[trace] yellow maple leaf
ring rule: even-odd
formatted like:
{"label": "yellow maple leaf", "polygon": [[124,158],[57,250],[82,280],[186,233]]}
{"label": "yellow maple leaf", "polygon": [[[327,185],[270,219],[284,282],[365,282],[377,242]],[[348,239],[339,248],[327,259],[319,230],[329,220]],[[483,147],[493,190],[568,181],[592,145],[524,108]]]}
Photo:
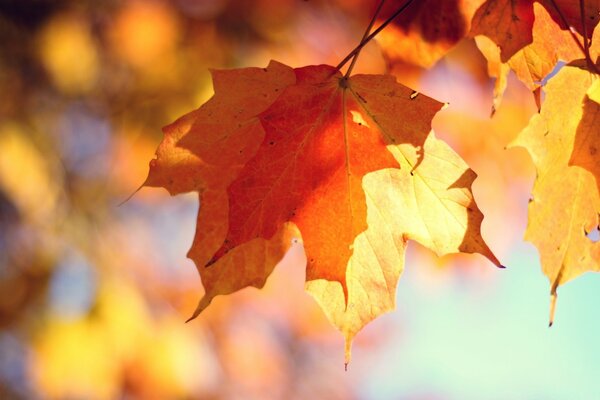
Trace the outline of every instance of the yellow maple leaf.
{"label": "yellow maple leaf", "polygon": [[[595,242],[586,235],[599,225],[600,197],[594,173],[578,165],[584,163],[597,169],[600,159],[597,153],[592,154],[593,142],[598,143],[599,125],[584,117],[584,112],[589,111],[589,102],[596,105],[593,120],[597,120],[598,104],[591,100],[588,94],[591,88],[593,97],[597,95],[598,77],[584,68],[573,65],[564,67],[546,86],[546,98],[540,113],[533,116],[529,124],[511,145],[525,147],[530,154],[536,167],[537,175],[529,207],[529,220],[525,238],[536,246],[540,254],[542,267],[551,284],[551,306],[550,323],[552,325],[558,286],[588,271],[600,271],[600,242]],[[588,146],[575,147],[576,137],[583,137]]]}
{"label": "yellow maple leaf", "polygon": [[400,145],[391,150],[401,165],[401,169],[387,169],[368,174],[363,181],[363,187],[367,196],[368,216],[368,229],[357,237],[353,244],[354,252],[347,266],[348,286],[348,301],[346,306],[341,286],[332,281],[322,280],[308,281],[305,288],[318,302],[334,325],[344,334],[346,341],[346,364],[350,359],[350,349],[353,338],[365,325],[380,315],[395,308],[396,285],[404,266],[404,254],[407,240],[414,240],[436,252],[439,256],[452,253],[480,253],[499,267],[500,263],[485,243],[479,231],[483,216],[474,201],[471,187],[476,175],[450,147],[431,132],[424,145],[424,157],[420,162],[410,145]]}

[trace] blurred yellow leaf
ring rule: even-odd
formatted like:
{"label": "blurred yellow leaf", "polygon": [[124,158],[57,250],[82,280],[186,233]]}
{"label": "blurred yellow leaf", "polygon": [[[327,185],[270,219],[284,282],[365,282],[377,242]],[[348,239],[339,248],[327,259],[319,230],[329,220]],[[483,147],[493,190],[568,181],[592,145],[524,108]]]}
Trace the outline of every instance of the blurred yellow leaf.
{"label": "blurred yellow leaf", "polygon": [[56,209],[59,193],[59,183],[56,176],[52,174],[52,169],[47,159],[28,137],[27,132],[21,126],[11,123],[0,126],[0,180],[0,188],[10,197],[20,210],[30,221],[41,222],[53,217]]}
{"label": "blurred yellow leaf", "polygon": [[79,398],[112,399],[118,397],[120,371],[105,331],[89,320],[84,320],[65,322],[53,319],[34,345],[34,361],[31,365],[34,379],[42,393],[51,398]]}
{"label": "blurred yellow leaf", "polygon": [[80,15],[58,15],[52,19],[42,30],[39,35],[38,50],[40,58],[50,75],[55,85],[62,91],[69,94],[75,94],[87,92],[96,84],[99,72],[99,58],[96,44],[86,20]]}

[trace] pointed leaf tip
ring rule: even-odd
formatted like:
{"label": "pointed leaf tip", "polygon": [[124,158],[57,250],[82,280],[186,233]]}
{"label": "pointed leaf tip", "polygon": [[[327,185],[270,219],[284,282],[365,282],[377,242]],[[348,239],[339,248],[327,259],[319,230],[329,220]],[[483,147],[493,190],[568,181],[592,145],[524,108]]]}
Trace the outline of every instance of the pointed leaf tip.
{"label": "pointed leaf tip", "polygon": [[130,200],[145,186],[145,182],[144,182],[136,189],[129,195],[123,200],[117,204],[117,207],[121,207],[122,206]]}
{"label": "pointed leaf tip", "polygon": [[351,353],[352,339],[347,337],[345,339],[345,361],[344,363],[345,367],[345,371],[347,371],[348,366],[351,360]]}
{"label": "pointed leaf tip", "polygon": [[185,322],[186,324],[197,318],[201,311],[201,310],[198,306],[195,311],[193,313]]}
{"label": "pointed leaf tip", "polygon": [[199,316],[208,306],[212,301],[213,297],[205,295],[200,299],[200,300],[196,308],[193,313],[185,322],[186,323],[187,323],[193,320]]}
{"label": "pointed leaf tip", "polygon": [[553,327],[552,326],[554,322],[554,318],[556,306],[557,298],[557,294],[555,290],[551,293],[550,302],[550,310],[549,323],[549,327]]}

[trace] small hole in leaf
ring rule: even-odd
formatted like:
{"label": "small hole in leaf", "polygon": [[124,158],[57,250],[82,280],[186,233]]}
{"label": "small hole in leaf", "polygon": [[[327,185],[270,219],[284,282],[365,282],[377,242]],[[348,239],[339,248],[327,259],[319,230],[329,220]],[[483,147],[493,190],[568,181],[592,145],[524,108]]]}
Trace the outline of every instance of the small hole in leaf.
{"label": "small hole in leaf", "polygon": [[364,126],[369,127],[369,125],[365,119],[363,117],[361,113],[357,111],[351,110],[350,113],[351,113],[353,122],[357,123],[360,126]]}
{"label": "small hole in leaf", "polygon": [[600,231],[599,227],[597,227],[585,235],[587,236],[586,237],[590,239],[591,241],[595,243],[600,241]]}

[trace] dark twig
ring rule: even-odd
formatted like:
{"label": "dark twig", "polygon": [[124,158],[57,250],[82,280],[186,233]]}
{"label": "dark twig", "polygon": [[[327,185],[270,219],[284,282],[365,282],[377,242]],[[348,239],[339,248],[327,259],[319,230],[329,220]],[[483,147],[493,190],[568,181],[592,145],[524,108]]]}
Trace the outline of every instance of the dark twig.
{"label": "dark twig", "polygon": [[586,22],[585,17],[585,0],[581,0],[579,1],[580,7],[580,15],[582,27],[583,40],[584,44],[585,54],[589,56],[589,43],[588,39]]}
{"label": "dark twig", "polygon": [[414,0],[407,0],[402,6],[387,19],[374,31],[365,38],[336,66],[336,70],[339,70],[353,57],[370,41],[378,34],[409,6]]}
{"label": "dark twig", "polygon": [[[363,36],[361,39],[361,43],[367,38],[373,26],[380,11],[386,0],[381,0],[368,26],[365,31]],[[358,57],[360,53],[360,50],[356,52],[356,53],[352,59],[351,63],[349,67],[344,76],[345,78],[349,77],[351,72],[356,64]]]}

